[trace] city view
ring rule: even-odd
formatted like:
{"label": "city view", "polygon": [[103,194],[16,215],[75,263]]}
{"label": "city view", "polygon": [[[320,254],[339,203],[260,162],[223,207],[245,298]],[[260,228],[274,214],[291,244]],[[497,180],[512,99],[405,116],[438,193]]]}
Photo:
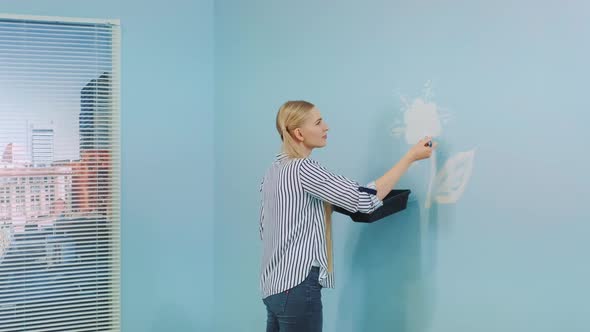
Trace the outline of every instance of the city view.
{"label": "city view", "polygon": [[113,78],[113,45],[112,27],[106,25],[64,24],[0,19],[0,331],[38,330],[42,326],[44,331],[69,331],[82,324],[86,331],[105,331],[118,324],[118,304],[113,301],[114,294],[118,294],[119,166],[117,105],[118,84]]}

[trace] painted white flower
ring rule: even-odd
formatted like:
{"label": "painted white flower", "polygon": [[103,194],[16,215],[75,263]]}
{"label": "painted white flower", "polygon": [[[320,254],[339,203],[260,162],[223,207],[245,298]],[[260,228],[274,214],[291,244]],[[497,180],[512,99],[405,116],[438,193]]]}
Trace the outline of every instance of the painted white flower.
{"label": "painted white flower", "polygon": [[439,204],[449,204],[456,203],[462,195],[471,176],[473,167],[475,150],[464,151],[457,153],[448,159],[443,167],[436,175],[434,179],[434,183],[430,190],[425,203],[425,207],[429,208],[431,204],[431,196]]}
{"label": "painted white flower", "polygon": [[414,144],[421,140],[424,136],[438,137],[441,133],[441,123],[436,103],[430,102],[426,102],[420,98],[416,98],[411,105],[404,113],[405,135],[406,142],[409,144]]}
{"label": "painted white flower", "polygon": [[[456,203],[463,193],[471,175],[475,151],[472,150],[464,152],[460,152],[449,158],[440,172],[437,172],[436,151],[432,154],[430,161],[430,177],[427,194],[424,206],[430,208],[433,196],[435,201],[439,204],[447,204]],[[423,98],[415,98],[410,105],[404,96],[400,96],[402,102],[404,106],[402,109],[403,115],[403,126],[400,126],[402,121],[397,121],[398,126],[393,128],[392,133],[400,138],[403,134],[407,143],[411,145],[415,144],[423,138],[427,136],[438,137],[442,134],[442,124],[448,120],[446,115],[441,116],[438,106],[433,102],[429,100],[432,94],[430,82],[426,82]]]}

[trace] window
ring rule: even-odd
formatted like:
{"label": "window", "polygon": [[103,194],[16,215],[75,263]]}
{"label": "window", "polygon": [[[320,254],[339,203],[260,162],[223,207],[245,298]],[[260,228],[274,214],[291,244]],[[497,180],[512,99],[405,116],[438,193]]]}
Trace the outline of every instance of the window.
{"label": "window", "polygon": [[0,15],[0,331],[120,331],[120,256],[119,252],[120,204],[119,65],[120,28],[117,21],[15,16]]}

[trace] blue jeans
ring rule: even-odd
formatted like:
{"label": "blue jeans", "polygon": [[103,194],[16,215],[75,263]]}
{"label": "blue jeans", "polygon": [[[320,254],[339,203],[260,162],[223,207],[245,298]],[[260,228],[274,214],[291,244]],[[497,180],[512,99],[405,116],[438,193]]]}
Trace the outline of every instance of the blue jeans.
{"label": "blue jeans", "polygon": [[311,271],[303,282],[293,288],[277,294],[266,297],[263,301],[267,309],[267,332],[322,332],[322,313],[321,292],[322,286],[318,283],[319,273],[319,267],[312,267]]}

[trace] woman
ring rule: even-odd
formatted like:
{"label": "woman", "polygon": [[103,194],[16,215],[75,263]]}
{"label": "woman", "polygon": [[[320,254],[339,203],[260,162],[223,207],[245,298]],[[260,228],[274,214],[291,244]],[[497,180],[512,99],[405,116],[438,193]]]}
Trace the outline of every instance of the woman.
{"label": "woman", "polygon": [[288,332],[314,332],[322,330],[322,314],[321,291],[323,287],[333,288],[333,273],[331,231],[331,206],[335,205],[350,211],[370,213],[382,205],[382,201],[413,162],[430,157],[435,146],[428,137],[413,146],[401,160],[381,177],[365,186],[360,186],[355,182],[327,170],[309,157],[313,149],[326,146],[328,128],[319,111],[313,104],[305,101],[289,101],[282,105],[276,117],[276,126],[282,141],[282,150],[265,174],[261,186],[262,200],[260,216],[260,233],[263,244],[261,283],[263,299],[267,309],[267,332],[279,331]]}

